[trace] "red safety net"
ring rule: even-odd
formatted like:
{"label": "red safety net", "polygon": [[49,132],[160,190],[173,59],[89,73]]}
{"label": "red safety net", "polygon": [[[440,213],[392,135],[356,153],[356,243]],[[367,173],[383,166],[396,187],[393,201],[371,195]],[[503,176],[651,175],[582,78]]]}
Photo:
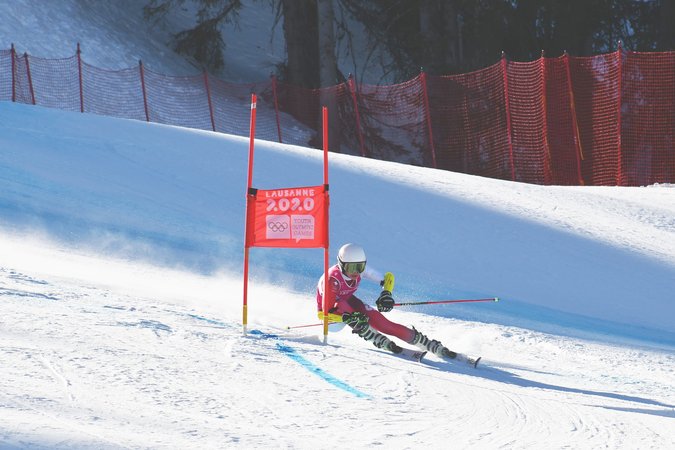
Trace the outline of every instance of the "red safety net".
{"label": "red safety net", "polygon": [[123,118],[146,120],[143,99],[139,67],[130,68],[116,71],[101,69],[82,62],[83,88],[83,98],[84,112]]}
{"label": "red safety net", "polygon": [[[329,150],[335,152],[342,152],[350,154],[360,154],[357,135],[354,124],[354,109],[349,89],[345,84],[319,89],[308,89],[280,82],[274,82],[277,106],[280,113],[282,136],[278,141],[298,145],[308,145],[318,149],[322,148],[322,106],[327,106],[329,110]],[[297,128],[300,123],[303,129]]]}
{"label": "red safety net", "polygon": [[148,120],[154,122],[208,130],[212,128],[208,101],[203,76],[194,76],[176,77],[159,74],[144,68],[144,81],[147,98],[148,112]]}
{"label": "red safety net", "polygon": [[36,104],[31,77],[29,76],[30,72],[30,64],[28,63],[29,59],[27,55],[21,56],[15,55],[11,60],[11,64],[9,67],[15,69],[12,73],[10,69],[11,79],[12,91],[10,95],[11,100],[22,103]]}
{"label": "red safety net", "polygon": [[238,84],[228,83],[213,77],[208,76],[210,95],[213,107],[215,131],[242,136],[248,136],[250,123],[251,93],[256,92],[258,98],[257,115],[256,138],[273,141],[278,141],[278,130],[276,124],[276,113],[274,108],[264,99],[272,97],[271,84],[268,80],[262,83]]}
{"label": "red safety net", "polygon": [[12,50],[0,50],[0,100],[148,121],[247,136],[249,129],[250,93],[258,94],[256,138],[318,148],[322,147],[321,106],[329,107],[329,150],[333,151],[527,183],[566,185],[622,185],[631,186],[675,182],[675,52],[654,53],[618,52],[590,57],[563,56],[526,62],[501,61],[480,71],[450,76],[432,76],[424,74],[404,83],[386,86],[358,84],[351,78],[345,83],[320,89],[306,89],[271,79],[258,83],[232,84],[208,75],[172,76],[154,72],[141,65],[127,69],[109,70],[94,67],[81,60],[79,51],[72,58],[48,59],[17,54]]}
{"label": "red safety net", "polygon": [[438,168],[495,178],[508,179],[512,178],[504,88],[504,79],[501,64],[497,64],[472,73],[439,77],[429,77],[429,100],[431,112],[431,120]]}
{"label": "red safety net", "polygon": [[357,93],[357,101],[360,119],[360,127],[364,142],[364,151],[366,155],[374,158],[424,166],[431,166],[430,141],[428,131],[424,101],[424,87],[421,76],[405,83],[389,86],[361,85]]}
{"label": "red safety net", "polygon": [[620,63],[619,52],[592,57],[570,58],[570,66],[580,140],[582,177],[587,185],[618,185],[620,180],[619,166],[621,111],[619,90],[620,86]]}
{"label": "red safety net", "polygon": [[30,73],[30,78],[26,77],[22,82],[24,89],[28,88],[28,92],[23,93],[26,98],[34,98],[35,104],[47,107],[80,112],[80,89],[77,60],[77,56],[60,59],[47,59],[24,55],[17,66],[19,73]]}
{"label": "red safety net", "polygon": [[12,100],[12,80],[13,76],[12,65],[12,50],[0,50],[0,100]]}
{"label": "red safety net", "polygon": [[658,183],[675,183],[675,52],[661,53],[645,53],[629,52],[625,55],[622,73],[621,124],[621,184],[631,186]]}
{"label": "red safety net", "polygon": [[543,58],[545,75],[545,100],[543,104],[543,112],[546,118],[545,122],[546,132],[544,136],[545,142],[543,148],[547,151],[549,176],[546,184],[565,185],[584,185],[581,173],[581,159],[578,120],[576,116],[574,97],[570,76],[569,57],[565,55],[557,58]]}
{"label": "red safety net", "polygon": [[506,103],[507,119],[511,130],[509,162],[513,166],[511,179],[524,182],[550,184],[551,179],[550,154],[548,143],[546,111],[545,66],[544,58],[537,61],[529,62],[506,62],[507,90]]}

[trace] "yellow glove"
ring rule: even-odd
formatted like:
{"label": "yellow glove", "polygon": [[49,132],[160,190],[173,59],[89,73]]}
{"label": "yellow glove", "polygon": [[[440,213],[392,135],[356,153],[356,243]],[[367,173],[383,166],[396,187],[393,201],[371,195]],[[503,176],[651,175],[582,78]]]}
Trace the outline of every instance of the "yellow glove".
{"label": "yellow glove", "polygon": [[389,291],[387,292],[392,293],[394,289],[394,285],[395,281],[393,273],[389,272],[388,272],[384,274],[384,278],[380,283],[384,291]]}

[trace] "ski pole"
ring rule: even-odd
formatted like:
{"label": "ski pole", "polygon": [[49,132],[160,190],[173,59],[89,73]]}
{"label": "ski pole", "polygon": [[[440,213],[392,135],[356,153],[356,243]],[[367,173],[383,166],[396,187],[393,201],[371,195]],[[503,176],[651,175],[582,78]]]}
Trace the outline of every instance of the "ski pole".
{"label": "ski pole", "polygon": [[403,306],[418,305],[441,304],[454,303],[477,302],[496,302],[500,300],[497,296],[492,298],[478,299],[463,299],[451,300],[431,301],[415,302],[399,303],[395,303],[394,306]]}
{"label": "ski pole", "polygon": [[[288,330],[292,329],[310,327],[319,326],[323,326],[323,322],[319,323],[293,326],[287,326],[286,329]],[[341,322],[328,322],[329,325],[337,323],[343,323]]]}

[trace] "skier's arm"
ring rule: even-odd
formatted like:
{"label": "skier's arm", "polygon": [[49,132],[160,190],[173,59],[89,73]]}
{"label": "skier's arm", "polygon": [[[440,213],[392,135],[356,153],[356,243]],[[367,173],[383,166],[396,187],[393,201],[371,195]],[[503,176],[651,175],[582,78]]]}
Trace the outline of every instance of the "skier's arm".
{"label": "skier's arm", "polygon": [[[324,294],[324,287],[321,278],[319,285],[319,294],[323,297],[324,295],[328,296],[324,299],[327,300],[326,304],[328,308],[328,322],[342,322],[342,317],[340,314],[336,314],[332,312],[335,309],[337,297],[337,293],[339,289],[339,280],[332,276],[329,279],[328,288],[328,292]],[[324,313],[322,309],[317,312],[320,321],[324,321]]]}
{"label": "skier's arm", "polygon": [[377,300],[376,304],[378,311],[383,312],[387,312],[393,309],[395,303],[390,291],[383,290]]}
{"label": "skier's arm", "polygon": [[[331,322],[342,322],[342,315],[340,314],[331,313],[329,312],[327,316],[328,316],[328,321]],[[323,311],[319,311],[318,310],[317,315],[320,321],[324,321],[324,315]]]}
{"label": "skier's arm", "polygon": [[384,276],[384,278],[381,283],[383,289],[379,297],[376,302],[377,309],[381,312],[387,312],[392,310],[394,306],[394,300],[392,296],[392,292],[394,287],[394,276],[391,272],[387,272]]}

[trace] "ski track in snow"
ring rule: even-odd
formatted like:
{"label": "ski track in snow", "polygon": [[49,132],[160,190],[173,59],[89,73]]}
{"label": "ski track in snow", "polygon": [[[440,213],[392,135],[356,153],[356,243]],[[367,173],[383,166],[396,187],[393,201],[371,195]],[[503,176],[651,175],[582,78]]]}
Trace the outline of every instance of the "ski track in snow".
{"label": "ski track in snow", "polygon": [[[435,318],[411,317],[451,346],[452,335],[443,336],[441,328],[460,334],[478,334],[484,341],[484,364],[477,370],[427,357],[424,364],[405,361],[378,350],[348,333],[334,334],[326,347],[312,333],[287,333],[271,329],[280,339],[243,334],[235,316],[224,318],[153,298],[142,298],[112,289],[23,272],[5,266],[0,269],[0,286],[5,293],[0,304],[0,348],[3,363],[0,371],[1,445],[21,447],[104,448],[197,448],[238,446],[255,447],[317,448],[357,442],[358,447],[381,445],[405,448],[427,443],[451,442],[455,447],[512,448],[540,448],[543,441],[553,446],[622,448],[639,436],[646,449],[672,447],[675,394],[673,384],[673,354],[642,348],[624,348],[543,334],[523,329]],[[311,363],[369,396],[367,400],[331,385],[279,351],[278,342],[295,350]],[[364,427],[363,417],[374,417]],[[463,434],[456,430],[481,430]]]}

